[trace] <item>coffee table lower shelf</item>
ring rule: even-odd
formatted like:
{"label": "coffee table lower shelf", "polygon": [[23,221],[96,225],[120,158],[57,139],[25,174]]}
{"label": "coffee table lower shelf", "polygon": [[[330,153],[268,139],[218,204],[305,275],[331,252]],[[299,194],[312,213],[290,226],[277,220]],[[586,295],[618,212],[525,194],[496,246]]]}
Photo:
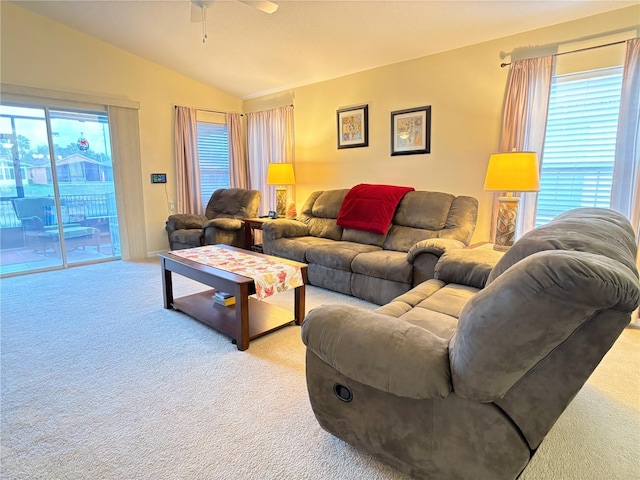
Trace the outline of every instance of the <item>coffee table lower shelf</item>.
{"label": "coffee table lower shelf", "polygon": [[[215,304],[212,299],[215,289],[214,289],[174,299],[171,305],[175,309],[205,324],[230,337],[235,345],[238,328],[236,317],[236,305],[227,307]],[[295,322],[294,313],[272,304],[249,297],[249,310],[250,314],[249,331],[249,341]]]}

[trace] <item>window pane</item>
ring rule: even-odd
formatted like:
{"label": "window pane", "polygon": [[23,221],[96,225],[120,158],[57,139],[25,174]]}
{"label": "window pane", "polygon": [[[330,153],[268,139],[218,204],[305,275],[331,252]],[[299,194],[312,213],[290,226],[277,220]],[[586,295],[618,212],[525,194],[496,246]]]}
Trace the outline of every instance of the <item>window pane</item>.
{"label": "window pane", "polygon": [[218,124],[198,122],[197,130],[198,136],[198,149],[201,185],[201,196],[204,209],[205,208],[213,192],[219,188],[230,188],[229,156],[227,126],[223,124]]}
{"label": "window pane", "polygon": [[611,195],[616,136],[622,79],[622,67],[554,77],[551,89],[546,133],[541,172],[541,189],[539,193],[535,226],[543,225],[562,212],[579,207],[609,207]]}

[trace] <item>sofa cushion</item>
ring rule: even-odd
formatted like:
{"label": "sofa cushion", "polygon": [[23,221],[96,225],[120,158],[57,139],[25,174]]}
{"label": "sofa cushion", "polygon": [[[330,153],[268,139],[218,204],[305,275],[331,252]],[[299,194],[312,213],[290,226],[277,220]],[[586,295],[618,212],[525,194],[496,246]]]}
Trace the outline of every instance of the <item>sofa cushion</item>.
{"label": "sofa cushion", "polygon": [[236,218],[248,218],[256,216],[259,207],[261,196],[260,192],[256,190],[248,190],[240,188],[230,188],[226,189],[218,189],[212,195],[206,207],[205,214],[207,218],[221,217]]}
{"label": "sofa cushion", "polygon": [[441,313],[454,318],[459,318],[463,309],[466,304],[480,289],[465,285],[452,284],[450,283],[432,294],[416,305],[417,308],[422,308],[427,310]]}
{"label": "sofa cushion", "polygon": [[349,190],[347,189],[340,189],[338,190],[328,190],[321,193],[317,198],[313,205],[311,212],[315,217],[337,219],[339,214],[340,208],[345,197]]}
{"label": "sofa cushion", "polygon": [[310,236],[306,236],[302,237],[297,237],[293,239],[285,238],[280,238],[269,243],[269,254],[300,262],[306,262],[306,253],[309,247],[314,245],[329,244],[329,245],[333,244],[333,240]]}
{"label": "sofa cushion", "polygon": [[344,228],[342,238],[343,242],[344,241],[359,243],[378,246],[382,246],[386,238],[386,232],[383,234],[376,234],[359,230],[354,229]]}
{"label": "sofa cushion", "polygon": [[354,258],[361,253],[380,250],[380,247],[349,242],[335,241],[336,242],[323,243],[312,245],[306,250],[306,262],[312,263],[340,270],[351,271],[351,265]]}
{"label": "sofa cushion", "polygon": [[342,227],[337,226],[335,219],[327,218],[311,218],[308,223],[309,229],[309,233],[314,236],[339,241],[342,237]]}
{"label": "sofa cushion", "polygon": [[424,308],[416,307],[411,310],[399,318],[417,327],[421,327],[444,340],[449,341],[455,332],[458,323],[457,318],[451,316],[443,313],[429,310]]}
{"label": "sofa cushion", "polygon": [[380,250],[371,252],[361,253],[354,258],[351,264],[351,268],[353,272],[387,280],[411,284],[413,266],[407,260],[407,255],[403,252],[399,252]]}
{"label": "sofa cushion", "polygon": [[424,240],[438,237],[438,233],[434,231],[426,230],[404,226],[392,225],[387,234],[387,236],[383,245],[383,249],[404,252],[408,252],[412,246],[421,241]]}
{"label": "sofa cushion", "polygon": [[478,291],[478,289],[461,285],[446,284],[439,280],[431,279],[415,287],[406,293],[396,298],[391,302],[375,310],[376,312],[401,319],[430,331],[441,338],[449,340],[457,328],[458,318],[464,306]]}
{"label": "sofa cushion", "polygon": [[328,238],[334,240],[340,240],[342,237],[342,227],[338,226],[336,221],[342,202],[349,189],[341,189],[316,192],[312,193],[305,203],[298,219],[308,225],[310,235],[317,237]]}
{"label": "sofa cushion", "polygon": [[368,184],[357,184],[347,193],[341,206],[336,223],[344,228],[351,228],[382,235],[388,230],[399,202],[407,192],[414,191],[414,187],[407,187],[390,185]]}
{"label": "sofa cushion", "polygon": [[351,282],[351,295],[375,304],[380,305],[386,304],[395,298],[407,292],[411,287],[411,283],[399,282],[357,273],[352,273]]}
{"label": "sofa cushion", "polygon": [[445,286],[446,284],[439,280],[431,279],[422,283],[405,293],[395,298],[389,303],[378,308],[375,311],[382,314],[398,318],[405,313],[414,307],[426,298]]}
{"label": "sofa cushion", "polygon": [[455,198],[455,195],[438,192],[414,191],[406,194],[401,201],[393,218],[393,224],[408,227],[427,230],[440,230],[445,228],[447,219],[452,203]]}

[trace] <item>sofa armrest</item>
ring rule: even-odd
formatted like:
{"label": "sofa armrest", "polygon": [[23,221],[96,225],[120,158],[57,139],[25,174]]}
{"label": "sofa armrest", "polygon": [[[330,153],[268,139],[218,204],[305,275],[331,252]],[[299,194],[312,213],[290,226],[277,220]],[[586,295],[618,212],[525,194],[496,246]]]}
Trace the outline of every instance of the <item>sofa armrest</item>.
{"label": "sofa armrest", "polygon": [[309,235],[309,230],[307,224],[304,223],[297,220],[289,219],[276,219],[272,221],[265,222],[262,227],[263,233],[263,242],[274,241],[280,238],[287,238],[305,236]]}
{"label": "sofa armrest", "polygon": [[202,228],[202,225],[207,221],[207,217],[203,215],[181,214],[175,214],[169,216],[166,224],[166,231],[171,232],[181,229],[197,229]]}
{"label": "sofa armrest", "polygon": [[310,311],[302,326],[302,339],[309,349],[323,361],[342,374],[358,382],[397,396],[418,399],[447,397],[452,389],[448,352],[448,342],[427,330],[402,320],[355,307],[343,305],[324,305]]}
{"label": "sofa armrest", "polygon": [[429,239],[423,240],[417,243],[410,248],[407,254],[407,261],[410,263],[414,263],[415,259],[421,254],[425,253],[429,253],[439,257],[447,251],[464,248],[466,245],[458,240],[442,238],[435,238],[433,239]]}
{"label": "sofa armrest", "polygon": [[203,230],[209,228],[214,228],[222,230],[233,231],[242,229],[244,225],[244,221],[240,219],[234,218],[219,217],[219,218],[210,219],[205,221],[202,225]]}
{"label": "sofa armrest", "polygon": [[434,277],[446,283],[452,283],[470,286],[481,289],[485,287],[490,273],[493,268],[503,255],[505,253],[489,249],[460,249],[448,251],[441,256],[434,269]]}

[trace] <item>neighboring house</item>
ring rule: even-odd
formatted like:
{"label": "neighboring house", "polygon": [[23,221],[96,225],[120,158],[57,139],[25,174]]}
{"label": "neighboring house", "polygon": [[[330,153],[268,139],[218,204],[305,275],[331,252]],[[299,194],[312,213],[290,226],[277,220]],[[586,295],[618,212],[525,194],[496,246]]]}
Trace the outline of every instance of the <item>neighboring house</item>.
{"label": "neighboring house", "polygon": [[[11,188],[15,188],[15,173],[14,168],[13,161],[10,157],[4,156],[0,156],[0,188],[5,187]],[[23,178],[27,178],[27,171],[31,166],[27,164],[21,164],[21,171]]]}
{"label": "neighboring house", "polygon": [[[59,182],[96,182],[113,181],[113,176],[112,167],[91,159],[79,154],[75,154],[61,159],[56,162],[57,175]],[[48,159],[35,159],[34,164],[29,166],[26,169],[28,173],[26,177],[31,185],[39,185],[51,183],[51,168]]]}
{"label": "neighboring house", "polygon": [[75,154],[64,158],[56,162],[57,173],[59,182],[78,182],[109,181],[113,180],[113,170],[111,165],[106,165],[94,160],[79,154]]}

